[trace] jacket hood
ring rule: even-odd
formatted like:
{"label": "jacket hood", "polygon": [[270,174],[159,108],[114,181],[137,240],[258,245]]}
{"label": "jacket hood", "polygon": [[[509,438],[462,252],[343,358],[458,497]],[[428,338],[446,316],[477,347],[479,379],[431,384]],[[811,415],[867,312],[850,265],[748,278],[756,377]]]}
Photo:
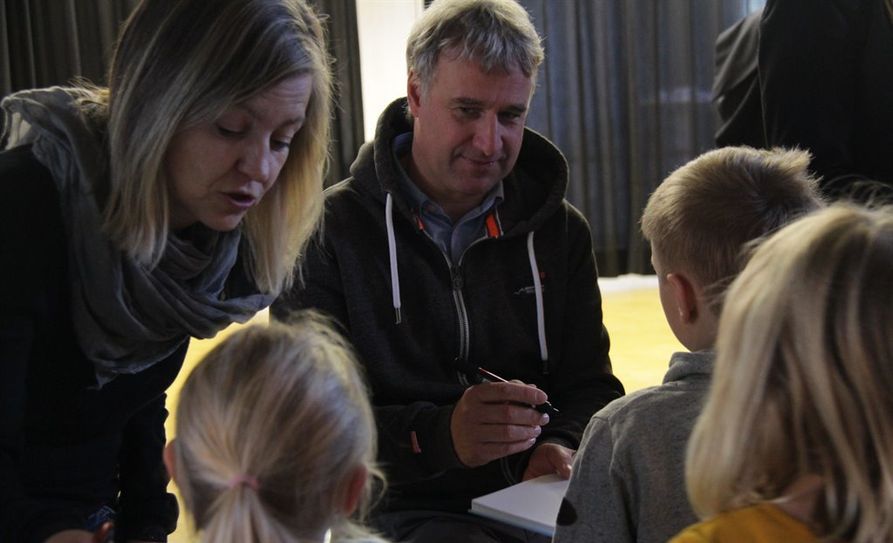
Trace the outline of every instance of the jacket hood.
{"label": "jacket hood", "polygon": [[[546,138],[533,130],[525,127],[523,139],[517,162],[509,175],[504,179],[505,197],[499,208],[500,219],[506,236],[522,234],[534,230],[553,214],[563,202],[568,181],[568,169],[567,162],[561,152]],[[399,135],[413,130],[412,122],[407,116],[407,98],[400,98],[391,103],[379,117],[374,141],[365,143],[361,148],[350,170],[358,188],[384,202],[387,193],[392,193],[396,210],[407,217],[411,217],[411,210],[397,189],[401,170],[393,151],[393,141]]]}

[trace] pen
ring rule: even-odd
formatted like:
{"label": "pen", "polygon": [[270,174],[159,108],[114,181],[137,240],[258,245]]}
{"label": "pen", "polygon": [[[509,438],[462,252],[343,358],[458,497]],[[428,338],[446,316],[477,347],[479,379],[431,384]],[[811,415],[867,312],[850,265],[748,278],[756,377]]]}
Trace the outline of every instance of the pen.
{"label": "pen", "polygon": [[[490,381],[501,382],[509,382],[509,381],[479,366],[477,370],[479,374]],[[547,400],[542,404],[534,407],[537,411],[544,412],[551,411],[557,413],[560,411],[556,408]]]}

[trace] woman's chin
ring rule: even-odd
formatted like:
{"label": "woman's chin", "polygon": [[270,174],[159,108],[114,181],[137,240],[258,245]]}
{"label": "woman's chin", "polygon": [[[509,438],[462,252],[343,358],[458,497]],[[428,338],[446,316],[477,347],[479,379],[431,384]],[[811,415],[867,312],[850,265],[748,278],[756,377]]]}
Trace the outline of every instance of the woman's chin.
{"label": "woman's chin", "polygon": [[229,215],[224,217],[214,218],[213,220],[201,221],[203,225],[212,230],[223,233],[231,231],[239,227],[244,217],[244,213],[236,215]]}

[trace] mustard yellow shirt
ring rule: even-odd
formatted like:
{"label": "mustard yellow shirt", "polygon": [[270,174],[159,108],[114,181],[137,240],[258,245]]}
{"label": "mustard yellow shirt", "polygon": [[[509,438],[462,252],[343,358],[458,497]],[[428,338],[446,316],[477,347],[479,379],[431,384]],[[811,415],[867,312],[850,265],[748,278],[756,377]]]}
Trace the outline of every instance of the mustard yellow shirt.
{"label": "mustard yellow shirt", "polygon": [[670,543],[812,543],[819,539],[803,523],[787,514],[772,504],[764,503],[722,513],[712,518],[689,527],[670,540]]}

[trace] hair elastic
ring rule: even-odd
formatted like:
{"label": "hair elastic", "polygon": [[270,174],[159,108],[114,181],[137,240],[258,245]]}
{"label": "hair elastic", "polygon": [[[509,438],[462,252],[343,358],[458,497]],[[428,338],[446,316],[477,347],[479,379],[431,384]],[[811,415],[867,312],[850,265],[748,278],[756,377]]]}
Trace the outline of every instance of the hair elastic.
{"label": "hair elastic", "polygon": [[258,491],[259,487],[258,481],[256,477],[244,474],[239,474],[230,479],[227,484],[228,488],[232,489],[242,485],[246,486],[250,488],[255,491]]}

